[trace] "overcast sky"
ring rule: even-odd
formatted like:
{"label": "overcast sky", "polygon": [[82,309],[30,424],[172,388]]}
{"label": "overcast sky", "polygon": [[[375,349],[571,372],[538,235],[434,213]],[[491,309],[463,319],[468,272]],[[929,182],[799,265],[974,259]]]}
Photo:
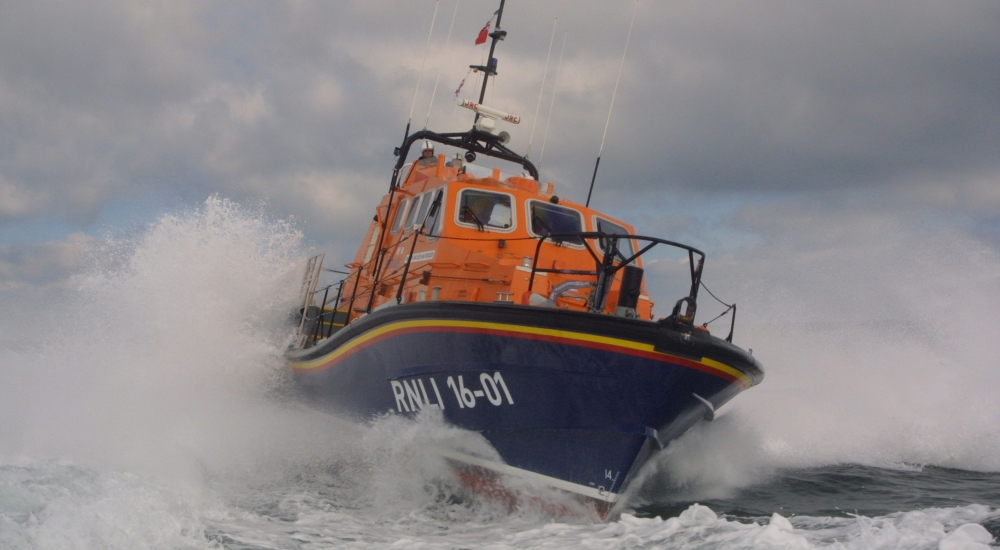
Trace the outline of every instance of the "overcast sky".
{"label": "overcast sky", "polygon": [[[411,108],[435,1],[96,0],[87,2],[0,0],[0,289],[53,284],[79,265],[84,250],[107,233],[140,227],[162,214],[196,206],[213,194],[263,208],[276,218],[295,217],[310,243],[342,262],[350,255],[390,177],[393,154]],[[796,234],[806,249],[832,227],[885,217],[934,228],[957,228],[995,247],[1000,240],[1000,3],[994,1],[764,2],[640,1],[595,192],[594,205],[635,224],[641,232],[690,241],[715,256]],[[499,76],[486,103],[521,116],[511,146],[522,153],[528,148],[554,21],[559,24],[530,155],[537,163],[548,124],[541,179],[556,182],[557,193],[582,203],[598,149],[635,1],[552,1],[508,0],[502,23],[509,37],[498,46]],[[498,2],[461,0],[449,48],[444,47],[456,0],[441,0],[413,122],[423,126],[436,77],[441,74],[429,127],[442,131],[465,130],[469,114],[455,108],[453,91],[484,50],[472,43]],[[555,70],[565,32],[565,55],[558,75]],[[471,76],[462,96],[478,95]],[[553,86],[557,87],[551,121],[547,113]]]}

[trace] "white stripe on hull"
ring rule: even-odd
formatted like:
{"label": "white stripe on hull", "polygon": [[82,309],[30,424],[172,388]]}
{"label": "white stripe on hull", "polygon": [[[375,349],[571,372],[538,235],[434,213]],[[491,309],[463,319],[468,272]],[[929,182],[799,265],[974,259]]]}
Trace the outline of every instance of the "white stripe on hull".
{"label": "white stripe on hull", "polygon": [[453,451],[442,450],[441,454],[446,458],[459,462],[487,469],[503,475],[508,475],[526,480],[535,483],[545,485],[607,503],[614,504],[619,499],[620,494],[570,482],[538,473],[518,468],[498,462]]}

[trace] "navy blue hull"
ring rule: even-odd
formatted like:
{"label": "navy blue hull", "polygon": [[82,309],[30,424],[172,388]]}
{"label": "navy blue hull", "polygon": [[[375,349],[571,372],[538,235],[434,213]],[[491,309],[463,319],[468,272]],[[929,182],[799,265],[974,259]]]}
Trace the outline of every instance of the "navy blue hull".
{"label": "navy blue hull", "polygon": [[485,304],[436,302],[398,306],[367,315],[313,348],[288,352],[296,381],[306,398],[319,407],[363,419],[389,412],[412,414],[427,408],[439,409],[448,422],[480,433],[493,445],[507,467],[544,476],[552,485],[612,504],[647,457],[763,376],[759,367],[749,355],[701,330],[685,331],[641,321],[539,308]]}

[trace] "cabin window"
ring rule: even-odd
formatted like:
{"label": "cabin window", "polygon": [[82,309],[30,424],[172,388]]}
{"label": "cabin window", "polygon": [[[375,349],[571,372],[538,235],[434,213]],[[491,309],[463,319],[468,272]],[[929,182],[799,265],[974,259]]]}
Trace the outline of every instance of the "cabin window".
{"label": "cabin window", "polygon": [[376,222],[373,226],[372,236],[363,261],[363,264],[367,265],[371,260],[375,249],[377,244],[380,233],[380,228]]}
{"label": "cabin window", "polygon": [[413,199],[413,203],[407,216],[404,225],[404,229],[408,229],[412,227],[413,221],[422,201],[423,195],[418,195]]}
{"label": "cabin window", "polygon": [[432,190],[423,195],[423,199],[420,204],[419,210],[414,220],[414,229],[419,228],[425,217],[433,200],[434,194]]}
{"label": "cabin window", "polygon": [[[441,228],[443,216],[442,213],[445,209],[445,188],[443,187],[429,193],[427,197],[435,197],[440,196],[440,204],[437,210],[433,212],[428,212],[427,219],[425,223],[425,232],[428,236],[428,240],[433,241],[441,234]],[[428,203],[433,205],[435,199],[429,198]]]}
{"label": "cabin window", "polygon": [[407,208],[410,199],[404,198],[398,203],[398,208],[393,223],[391,227],[391,233],[394,234],[398,233],[401,227]]}
{"label": "cabin window", "polygon": [[462,191],[459,201],[459,208],[457,214],[457,221],[461,224],[475,227],[481,230],[506,231],[512,231],[514,224],[512,202],[512,195],[471,189],[467,189]]}
{"label": "cabin window", "polygon": [[[628,235],[630,234],[626,228],[618,224],[600,218],[596,218],[596,231],[611,235]],[[618,249],[625,259],[631,257],[635,252],[632,239],[618,239]],[[604,239],[598,239],[598,245],[602,253],[606,251],[606,243]]]}
{"label": "cabin window", "polygon": [[[529,201],[529,208],[531,220],[531,233],[543,237],[553,233],[583,232],[583,222],[581,214],[573,209],[546,202],[536,201]],[[581,237],[569,237],[560,240],[563,242],[578,245],[584,245]]]}

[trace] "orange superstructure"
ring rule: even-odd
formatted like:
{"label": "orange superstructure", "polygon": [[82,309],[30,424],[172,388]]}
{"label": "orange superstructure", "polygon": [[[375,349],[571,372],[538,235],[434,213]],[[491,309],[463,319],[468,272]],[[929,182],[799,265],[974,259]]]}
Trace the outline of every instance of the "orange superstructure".
{"label": "orange superstructure", "polygon": [[[597,280],[594,254],[603,255],[609,243],[604,239],[546,239],[539,249],[539,238],[562,232],[602,232],[606,234],[634,234],[632,226],[553,194],[553,184],[542,185],[529,177],[503,175],[500,170],[466,165],[458,158],[448,161],[443,154],[413,161],[398,188],[383,197],[353,262],[346,266],[352,271],[341,293],[337,311],[349,312],[348,319],[389,304],[431,301],[509,302],[584,311],[593,310]],[[602,310],[610,315],[616,311],[621,276],[609,282]],[[651,321],[653,305],[643,287],[631,316]],[[638,248],[635,241],[627,237],[616,238],[616,245],[626,259]],[[630,262],[641,269],[641,257]]]}

